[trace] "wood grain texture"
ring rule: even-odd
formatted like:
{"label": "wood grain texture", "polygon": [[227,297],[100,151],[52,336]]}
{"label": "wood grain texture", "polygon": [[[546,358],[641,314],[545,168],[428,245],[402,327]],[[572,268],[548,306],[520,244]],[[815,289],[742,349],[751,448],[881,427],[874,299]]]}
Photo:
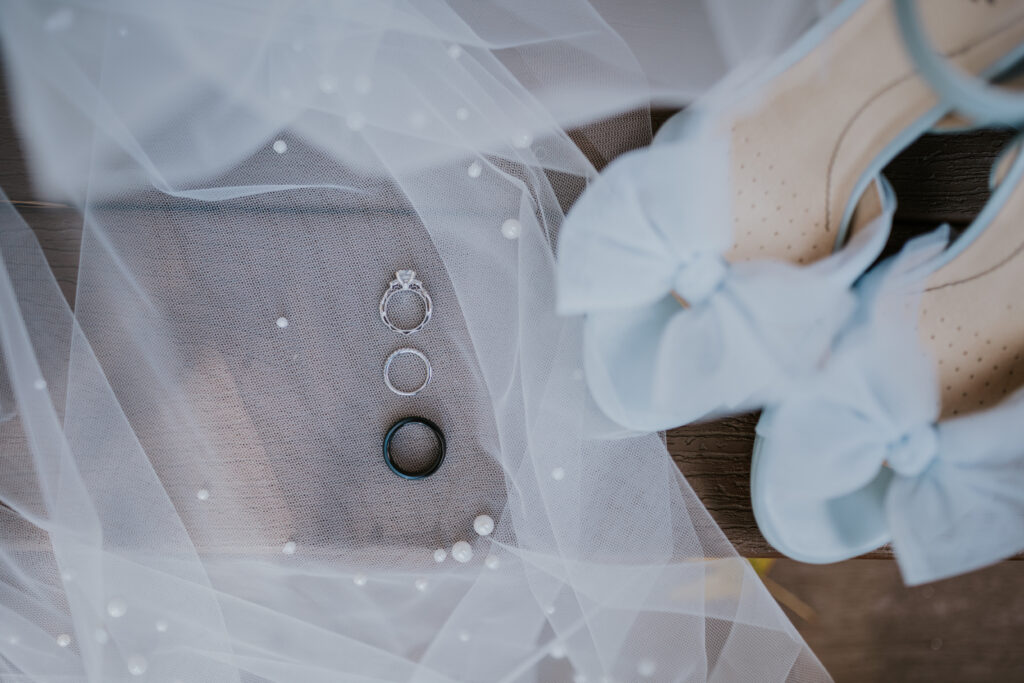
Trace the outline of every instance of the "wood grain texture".
{"label": "wood grain texture", "polygon": [[812,610],[810,621],[789,611],[794,624],[838,683],[979,683],[1024,681],[1024,649],[1020,645],[1024,632],[1024,562],[1004,562],[973,573],[919,587],[904,587],[895,562],[852,561],[826,566],[808,565],[789,560],[777,560],[770,572],[771,581],[794,594]]}
{"label": "wood grain texture", "polygon": [[[910,147],[885,170],[899,194],[900,206],[889,250],[896,248],[909,237],[947,222],[961,228],[983,205],[988,195],[987,181],[992,159],[1010,136],[1003,132],[926,136]],[[773,557],[779,554],[767,544],[756,527],[749,500],[750,456],[757,416],[746,415],[674,429],[666,435],[669,452],[713,517],[740,554],[749,557]],[[42,200],[34,194],[26,170],[24,153],[16,135],[3,88],[0,86],[0,185],[35,231],[62,290],[73,307],[82,222],[80,214],[71,208]],[[672,112],[658,111],[651,116],[655,130]],[[885,547],[866,557],[891,558],[891,551]]]}
{"label": "wood grain texture", "polygon": [[82,216],[77,210],[67,207],[51,205],[42,205],[15,200],[19,212],[28,224],[32,227],[63,294],[71,307],[74,308],[77,280],[79,255],[82,235]]}
{"label": "wood grain texture", "polygon": [[21,144],[15,130],[13,118],[13,112],[8,101],[5,81],[0,77],[0,187],[9,199],[27,200],[35,195],[31,188],[24,155]]}
{"label": "wood grain texture", "polygon": [[1015,133],[1006,129],[954,134],[923,136],[887,166],[884,173],[896,192],[898,199],[896,222],[908,233],[913,233],[918,225],[933,226],[946,222],[960,226],[967,224],[983,207],[989,196],[988,181],[993,162]]}

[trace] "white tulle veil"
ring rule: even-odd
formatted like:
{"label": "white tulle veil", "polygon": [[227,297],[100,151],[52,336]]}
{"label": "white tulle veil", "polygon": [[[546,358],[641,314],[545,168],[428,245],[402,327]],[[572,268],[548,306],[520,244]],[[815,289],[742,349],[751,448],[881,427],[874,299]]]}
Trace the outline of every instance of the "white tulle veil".
{"label": "white tulle veil", "polygon": [[[83,232],[74,311],[69,308],[31,231],[9,202],[0,203],[0,675],[3,681],[542,681],[804,681],[827,675],[681,477],[657,435],[615,435],[588,398],[580,370],[579,321],[555,316],[553,269],[557,231],[564,212],[606,159],[650,140],[649,103],[684,105],[734,69],[750,69],[780,50],[817,16],[819,2],[449,1],[102,0],[73,2],[0,0],[0,31],[11,99],[39,194],[80,208]],[[449,451],[440,472],[422,481],[401,480],[382,463],[381,440],[390,423],[409,414],[430,418],[445,430]],[[414,268],[433,298],[435,315],[423,331],[404,339],[380,324],[377,303],[396,270]],[[382,361],[402,345],[428,355],[435,373],[427,389],[412,398],[390,394],[381,378]],[[433,557],[460,540],[473,545],[469,562]],[[497,522],[489,537],[475,534],[472,520],[485,513]]]}

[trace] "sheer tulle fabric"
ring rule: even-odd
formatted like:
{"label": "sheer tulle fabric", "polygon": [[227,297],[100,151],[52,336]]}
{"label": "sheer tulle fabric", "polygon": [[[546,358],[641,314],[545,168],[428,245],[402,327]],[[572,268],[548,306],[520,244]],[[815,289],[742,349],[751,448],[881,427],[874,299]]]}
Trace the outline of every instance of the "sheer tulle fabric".
{"label": "sheer tulle fabric", "polygon": [[[715,527],[654,434],[615,438],[581,381],[581,322],[555,315],[554,247],[564,210],[594,175],[594,164],[650,140],[648,98],[686,100],[732,68],[768,56],[806,25],[814,2],[755,3],[779,24],[760,23],[756,45],[742,3],[651,3],[648,21],[613,3],[147,2],[56,3],[11,1],[0,6],[0,22],[12,95],[40,191],[74,201],[84,215],[76,304],[70,311],[30,229],[7,202],[0,204],[0,501],[0,674],[5,680],[316,681],[820,680],[827,676],[753,573]],[[443,427],[450,447],[442,470],[424,482],[401,481],[383,465],[380,442],[390,423],[419,414]],[[414,268],[434,299],[433,319],[421,333],[403,339],[380,324],[376,308],[386,285],[400,268]],[[425,352],[435,369],[429,388],[411,399],[388,393],[380,373],[386,356],[404,344]],[[460,540],[474,549],[468,563],[434,557]],[[497,521],[491,536],[475,535],[472,520],[483,513]]]}

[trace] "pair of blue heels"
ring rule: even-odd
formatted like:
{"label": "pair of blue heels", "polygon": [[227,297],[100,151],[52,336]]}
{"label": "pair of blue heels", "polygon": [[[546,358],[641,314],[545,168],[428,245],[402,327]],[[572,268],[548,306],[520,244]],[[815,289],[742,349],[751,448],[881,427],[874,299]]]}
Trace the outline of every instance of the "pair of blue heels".
{"label": "pair of blue heels", "polygon": [[782,553],[806,562],[834,563],[891,542],[908,585],[966,572],[1024,550],[1024,393],[1016,392],[1024,367],[1024,302],[1017,308],[1016,293],[1024,290],[1024,242],[1014,223],[1024,219],[1024,159],[1014,142],[996,165],[991,200],[969,229],[949,245],[946,227],[912,241],[896,257],[872,268],[888,237],[896,199],[879,171],[904,147],[957,112],[977,125],[1015,125],[1024,120],[1024,97],[987,81],[1010,74],[1024,55],[1024,2],[976,3],[959,0],[847,0],[754,82],[716,94],[666,123],[651,147],[622,157],[607,168],[573,208],[562,229],[559,245],[559,308],[566,315],[584,314],[584,364],[592,396],[605,413],[626,430],[659,430],[723,414],[762,408],[750,482],[754,511],[765,538]]}

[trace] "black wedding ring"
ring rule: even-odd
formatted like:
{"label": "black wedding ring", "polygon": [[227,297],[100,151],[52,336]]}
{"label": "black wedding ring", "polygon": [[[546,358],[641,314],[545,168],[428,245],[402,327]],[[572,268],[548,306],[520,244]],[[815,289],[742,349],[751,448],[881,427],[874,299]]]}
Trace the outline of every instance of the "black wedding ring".
{"label": "black wedding ring", "polygon": [[[423,479],[435,473],[440,467],[444,459],[446,451],[446,441],[443,433],[438,426],[429,420],[419,417],[407,417],[398,421],[388,430],[383,443],[383,454],[385,462],[391,471],[400,477],[411,480]],[[436,441],[435,456],[423,467],[417,470],[409,470],[402,467],[395,462],[391,452],[392,441],[399,431],[408,426],[415,424],[423,425],[432,431]]]}

